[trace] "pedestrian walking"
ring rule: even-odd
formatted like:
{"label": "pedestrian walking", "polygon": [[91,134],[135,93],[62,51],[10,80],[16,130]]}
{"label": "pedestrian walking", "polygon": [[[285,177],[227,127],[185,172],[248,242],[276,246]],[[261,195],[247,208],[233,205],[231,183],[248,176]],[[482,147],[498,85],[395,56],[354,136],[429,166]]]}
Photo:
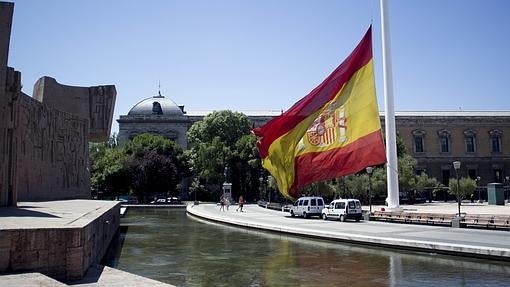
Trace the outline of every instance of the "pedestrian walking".
{"label": "pedestrian walking", "polygon": [[226,196],[224,198],[224,203],[226,207],[227,211],[229,210],[230,202],[229,198]]}
{"label": "pedestrian walking", "polygon": [[240,195],[238,202],[238,206],[236,210],[237,211],[243,212],[243,206],[245,202],[245,201],[242,195]]}
{"label": "pedestrian walking", "polygon": [[222,195],[220,198],[220,211],[223,211],[221,210],[225,211],[225,199]]}

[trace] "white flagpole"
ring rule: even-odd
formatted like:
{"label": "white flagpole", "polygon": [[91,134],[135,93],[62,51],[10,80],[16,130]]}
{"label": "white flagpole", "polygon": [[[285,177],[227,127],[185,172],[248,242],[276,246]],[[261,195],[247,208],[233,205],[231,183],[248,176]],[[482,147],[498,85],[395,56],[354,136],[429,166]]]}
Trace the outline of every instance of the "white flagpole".
{"label": "white flagpole", "polygon": [[393,85],[391,59],[391,43],[389,35],[389,26],[387,2],[386,0],[380,0],[382,40],[382,48],[383,80],[385,104],[385,128],[387,164],[387,178],[388,196],[386,200],[389,209],[399,209],[398,168],[396,145],[396,135],[395,118],[393,94]]}

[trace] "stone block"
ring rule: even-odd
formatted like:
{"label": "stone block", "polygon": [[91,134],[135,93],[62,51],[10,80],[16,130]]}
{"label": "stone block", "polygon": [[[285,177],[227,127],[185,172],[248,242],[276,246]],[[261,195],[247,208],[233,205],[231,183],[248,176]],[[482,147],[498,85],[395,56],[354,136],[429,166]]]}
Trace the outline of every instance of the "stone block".
{"label": "stone block", "polygon": [[7,271],[9,269],[10,261],[10,247],[0,247],[0,273],[3,272]]}
{"label": "stone block", "polygon": [[22,230],[20,234],[23,248],[26,250],[47,250],[49,241],[48,234],[48,230],[42,229],[33,229],[29,230]]}
{"label": "stone block", "polygon": [[11,233],[13,232],[7,231],[0,231],[0,248],[10,248],[11,244]]}
{"label": "stone block", "polygon": [[66,245],[68,247],[78,247],[83,245],[82,232],[82,230],[78,228],[72,228],[74,229],[70,229],[66,230],[66,238],[67,236]]}
{"label": "stone block", "polygon": [[14,261],[12,261],[12,265],[11,266],[13,271],[28,271],[37,270],[39,262],[39,251],[29,250],[24,250],[16,256]]}
{"label": "stone block", "polygon": [[66,248],[66,277],[69,279],[81,279],[85,272],[88,266],[86,268],[83,261],[84,257],[84,251],[83,247],[75,247],[71,248]]}

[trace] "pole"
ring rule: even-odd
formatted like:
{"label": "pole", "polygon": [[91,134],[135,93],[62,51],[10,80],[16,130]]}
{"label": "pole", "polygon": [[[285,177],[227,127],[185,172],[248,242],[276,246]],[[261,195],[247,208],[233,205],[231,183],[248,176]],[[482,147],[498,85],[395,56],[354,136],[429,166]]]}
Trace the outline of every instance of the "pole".
{"label": "pole", "polygon": [[460,192],[459,177],[457,169],[456,170],[457,186],[457,193],[458,209],[458,215],[460,218],[461,214],[461,210],[460,212],[461,205],[460,196]]}
{"label": "pole", "polygon": [[194,205],[198,205],[199,203],[197,200],[197,193],[199,188],[197,188],[199,187],[195,188],[194,193],[194,197],[195,197],[194,201]]}
{"label": "pole", "polygon": [[372,210],[371,195],[371,175],[373,174],[369,173],[369,210],[370,214],[372,214]]}
{"label": "pole", "polygon": [[479,186],[480,176],[478,176],[476,180],[476,187],[478,190],[478,202],[481,202],[481,192]]}
{"label": "pole", "polygon": [[396,148],[396,132],[393,93],[393,85],[391,59],[391,42],[389,36],[389,31],[388,10],[386,0],[380,0],[382,40],[382,49],[383,79],[385,102],[385,131],[386,141],[387,171],[387,176],[388,196],[386,200],[389,209],[398,209],[399,207],[398,167]]}

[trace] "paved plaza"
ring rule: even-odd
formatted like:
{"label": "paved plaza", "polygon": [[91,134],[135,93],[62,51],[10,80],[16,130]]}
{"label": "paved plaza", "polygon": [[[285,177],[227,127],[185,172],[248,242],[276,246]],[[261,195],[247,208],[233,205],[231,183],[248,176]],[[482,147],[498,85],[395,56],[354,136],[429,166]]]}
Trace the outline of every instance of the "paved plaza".
{"label": "paved plaza", "polygon": [[[245,205],[244,212],[236,212],[235,206],[231,206],[228,211],[220,211],[216,204],[201,204],[199,205],[190,205],[186,208],[188,213],[208,220],[246,227],[318,238],[381,246],[399,249],[410,249],[431,252],[502,260],[510,260],[510,231],[498,230],[474,229],[427,225],[408,224],[368,221],[357,222],[353,221],[342,222],[334,221],[324,221],[318,218],[306,219],[295,217],[291,217],[289,213],[266,209],[253,204]],[[456,213],[457,204],[452,203],[433,203],[424,205],[402,206],[405,211]],[[508,207],[502,206],[488,206],[484,204],[462,206],[462,212],[471,212],[479,214],[509,214]],[[381,207],[373,206],[375,210]]]}
{"label": "paved plaza", "polygon": [[164,283],[109,267],[103,267],[97,266],[89,269],[86,275],[82,280],[70,282],[69,285],[50,278],[40,273],[28,273],[0,276],[0,286],[19,287],[61,287],[65,286],[88,287],[118,287],[133,286],[156,287],[174,287],[174,285]]}

